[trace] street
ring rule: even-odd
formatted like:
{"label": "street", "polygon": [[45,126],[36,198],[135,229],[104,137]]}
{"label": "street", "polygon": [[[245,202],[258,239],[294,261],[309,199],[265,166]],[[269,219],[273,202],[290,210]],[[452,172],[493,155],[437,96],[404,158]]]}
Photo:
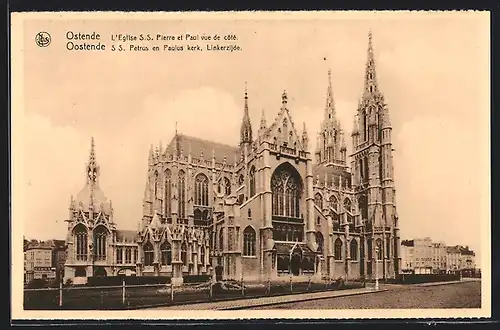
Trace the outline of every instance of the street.
{"label": "street", "polygon": [[396,309],[449,308],[481,308],[481,281],[472,281],[463,283],[429,286],[423,286],[381,285],[381,288],[389,289],[388,291],[371,294],[339,297],[330,298],[265,306],[253,307],[245,308],[256,310],[283,309]]}

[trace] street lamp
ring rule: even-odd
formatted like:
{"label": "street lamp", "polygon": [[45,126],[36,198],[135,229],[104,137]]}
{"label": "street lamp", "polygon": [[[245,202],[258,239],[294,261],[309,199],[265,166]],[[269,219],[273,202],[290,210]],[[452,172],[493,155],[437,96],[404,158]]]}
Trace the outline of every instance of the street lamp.
{"label": "street lamp", "polygon": [[378,259],[379,249],[378,245],[375,249],[376,258],[375,259],[375,290],[378,291],[379,289],[378,269]]}
{"label": "street lamp", "polygon": [[91,241],[89,245],[89,250],[91,259],[92,273],[92,278],[95,275],[94,264],[95,257],[94,259],[93,243]]}

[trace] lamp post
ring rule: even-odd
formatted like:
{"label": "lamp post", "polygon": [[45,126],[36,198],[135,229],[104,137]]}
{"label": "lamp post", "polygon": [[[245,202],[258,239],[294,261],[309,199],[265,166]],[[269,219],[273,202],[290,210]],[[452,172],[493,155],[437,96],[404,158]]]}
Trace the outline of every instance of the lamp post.
{"label": "lamp post", "polygon": [[92,277],[94,277],[95,273],[94,266],[94,262],[95,258],[94,257],[94,253],[93,249],[94,247],[92,242],[90,242],[89,247],[90,256],[91,260],[92,272]]}
{"label": "lamp post", "polygon": [[375,290],[378,291],[379,289],[378,269],[378,259],[379,249],[378,245],[375,249],[376,258],[375,259]]}

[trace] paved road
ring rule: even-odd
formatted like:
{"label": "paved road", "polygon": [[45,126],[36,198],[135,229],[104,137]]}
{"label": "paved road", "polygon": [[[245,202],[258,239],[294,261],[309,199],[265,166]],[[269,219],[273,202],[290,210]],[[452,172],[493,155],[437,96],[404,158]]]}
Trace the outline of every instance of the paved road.
{"label": "paved road", "polygon": [[395,286],[388,285],[383,287],[390,289],[388,291],[371,294],[355,296],[338,297],[316,300],[299,302],[287,303],[276,305],[256,307],[250,307],[246,309],[262,310],[277,309],[385,309],[398,308],[396,309],[427,308],[481,308],[481,282],[478,281],[434,286]]}

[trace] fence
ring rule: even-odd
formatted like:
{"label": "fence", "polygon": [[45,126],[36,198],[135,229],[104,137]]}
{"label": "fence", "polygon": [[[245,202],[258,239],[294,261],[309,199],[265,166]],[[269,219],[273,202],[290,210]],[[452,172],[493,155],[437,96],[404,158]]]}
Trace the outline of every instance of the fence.
{"label": "fence", "polygon": [[340,280],[333,281],[325,280],[317,282],[310,280],[302,282],[295,282],[291,279],[276,281],[268,281],[264,283],[244,283],[236,281],[223,281],[214,283],[208,282],[197,284],[188,284],[178,287],[167,284],[126,285],[124,280],[121,286],[79,286],[44,289],[24,289],[24,308],[34,310],[48,310],[63,309],[67,310],[128,309],[206,302],[281,295],[359,288],[364,287],[364,282],[344,282]]}
{"label": "fence", "polygon": [[438,282],[453,281],[460,280],[461,276],[460,274],[407,274],[403,275],[397,275],[395,282],[401,284],[416,284],[425,283]]}

